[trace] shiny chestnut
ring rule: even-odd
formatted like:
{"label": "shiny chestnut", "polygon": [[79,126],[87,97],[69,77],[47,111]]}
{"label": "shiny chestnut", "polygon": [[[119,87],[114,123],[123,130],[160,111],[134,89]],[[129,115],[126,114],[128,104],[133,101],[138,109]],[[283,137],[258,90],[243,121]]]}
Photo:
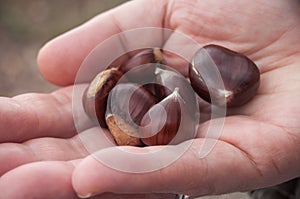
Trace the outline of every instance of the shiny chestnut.
{"label": "shiny chestnut", "polygon": [[110,91],[112,90],[122,76],[122,72],[115,68],[111,68],[101,72],[95,77],[85,91],[83,95],[83,106],[86,113],[95,123],[99,123],[101,127],[107,127],[105,120],[105,114],[108,96]]}
{"label": "shiny chestnut", "polygon": [[110,94],[108,99],[108,103],[106,109],[106,115],[117,114],[123,118],[123,119],[129,123],[133,123],[139,125],[144,115],[153,105],[157,103],[157,100],[155,96],[143,87],[139,86],[138,84],[130,83],[121,83],[116,85],[114,89]]}
{"label": "shiny chestnut", "polygon": [[199,49],[195,54],[189,68],[189,78],[192,86],[195,91],[200,97],[208,102],[212,102],[216,105],[222,106],[226,105],[229,107],[241,106],[249,101],[256,95],[260,82],[260,73],[258,68],[254,62],[244,55],[221,46],[211,44]]}
{"label": "shiny chestnut", "polygon": [[[157,63],[161,63],[163,59],[163,57],[161,49],[157,48],[148,48],[150,49],[145,49],[141,50],[136,54],[132,56],[129,60],[119,66],[119,70],[125,74],[128,79],[132,82],[139,82],[147,80],[151,81],[155,78],[155,74],[154,74],[156,67]],[[149,64],[150,64],[150,62],[152,67],[144,66],[142,65]]]}
{"label": "shiny chestnut", "polygon": [[156,98],[148,91],[144,88],[138,85],[130,83],[124,84],[119,84],[115,86],[114,90],[112,90],[109,96],[107,105],[106,110],[106,122],[111,133],[115,140],[118,145],[123,145],[140,146],[141,144],[138,131],[139,126],[143,117],[149,109],[157,103]]}
{"label": "shiny chestnut", "polygon": [[[151,108],[144,116],[141,122],[141,126],[139,132],[142,137],[141,139],[144,144],[149,146],[156,145],[166,145],[170,143],[174,138],[178,132],[181,121],[182,112],[180,102],[182,99],[178,91],[178,88],[176,88],[173,93],[172,93],[167,97],[157,104],[151,107]],[[164,118],[161,117],[164,115]]]}
{"label": "shiny chestnut", "polygon": [[162,55],[160,49],[145,49],[136,54],[129,60],[116,68],[110,67],[96,76],[84,93],[83,100],[83,104],[85,111],[91,118],[99,123],[101,127],[108,128],[117,145],[126,145],[137,146],[154,145],[177,144],[189,139],[193,140],[198,117],[197,110],[196,97],[193,90],[186,79],[175,70],[161,66]]}

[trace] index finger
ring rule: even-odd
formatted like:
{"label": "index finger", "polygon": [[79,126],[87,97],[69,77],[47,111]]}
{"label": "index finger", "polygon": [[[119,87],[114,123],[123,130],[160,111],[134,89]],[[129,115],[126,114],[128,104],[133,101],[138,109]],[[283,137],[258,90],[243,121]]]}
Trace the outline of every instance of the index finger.
{"label": "index finger", "polygon": [[[129,29],[144,27],[159,27],[163,26],[163,21],[166,5],[167,7],[167,1],[153,0],[142,0],[138,1],[133,1],[111,10],[96,17],[83,25],[60,36],[46,44],[40,51],[38,57],[38,64],[42,74],[49,81],[59,85],[68,85],[73,84],[78,70],[84,59],[95,46],[113,35]],[[144,20],[137,20],[141,18]]]}
{"label": "index finger", "polygon": [[37,93],[19,95],[13,98],[0,97],[0,142],[22,142],[33,138],[44,137],[46,136],[51,137],[57,137],[66,138],[74,136],[77,132],[73,121],[71,97],[72,97],[72,87],[67,87],[54,92],[50,94],[35,94]]}

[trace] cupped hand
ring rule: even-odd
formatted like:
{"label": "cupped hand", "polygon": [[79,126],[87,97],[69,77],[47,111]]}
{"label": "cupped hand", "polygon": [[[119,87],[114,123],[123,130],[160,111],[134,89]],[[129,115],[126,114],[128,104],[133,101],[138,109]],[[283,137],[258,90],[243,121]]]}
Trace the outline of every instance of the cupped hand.
{"label": "cupped hand", "polygon": [[[212,151],[203,158],[199,158],[199,151],[202,144],[209,139],[204,138],[211,121],[201,124],[197,137],[193,141],[191,148],[181,157],[168,167],[150,173],[136,174],[120,172],[105,166],[88,154],[77,136],[72,117],[71,97],[72,87],[68,87],[49,95],[24,95],[11,99],[1,98],[0,114],[1,134],[0,156],[1,162],[0,173],[4,174],[0,179],[1,198],[19,198],[24,194],[30,198],[38,197],[45,198],[74,198],[78,194],[84,196],[99,194],[99,197],[108,198],[107,192],[121,195],[110,195],[110,197],[165,198],[175,196],[159,194],[180,193],[195,195],[217,194],[238,191],[245,191],[282,182],[300,175],[300,157],[300,107],[299,102],[300,74],[300,37],[300,2],[291,0],[285,1],[277,0],[270,2],[259,0],[249,1],[228,0],[224,1],[210,0],[212,1],[181,0],[175,1],[142,0],[133,1],[98,16],[87,23],[49,42],[40,52],[38,60],[41,71],[48,80],[59,85],[67,86],[73,84],[80,65],[89,52],[98,44],[113,35],[129,29],[145,27],[159,27],[168,28],[185,34],[203,45],[211,43],[222,45],[248,56],[258,65],[261,73],[261,83],[257,96],[250,102],[242,107],[228,110],[229,116],[225,118],[225,123],[221,135]],[[169,36],[168,44],[181,46],[185,44]],[[88,133],[98,129],[92,128],[83,133]],[[171,149],[178,146],[165,146]],[[153,195],[142,195],[149,193]]]}

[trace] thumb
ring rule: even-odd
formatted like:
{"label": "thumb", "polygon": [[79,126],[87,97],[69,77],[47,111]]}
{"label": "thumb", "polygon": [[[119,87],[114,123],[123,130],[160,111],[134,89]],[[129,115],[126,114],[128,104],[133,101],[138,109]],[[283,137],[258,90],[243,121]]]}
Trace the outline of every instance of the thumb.
{"label": "thumb", "polygon": [[[240,188],[241,184],[244,186],[248,183],[246,179],[257,175],[256,171],[253,167],[252,163],[243,155],[243,153],[233,146],[224,142],[218,141],[209,155],[203,158],[199,158],[199,150],[205,139],[196,139],[174,146],[165,146],[141,148],[129,147],[113,147],[102,150],[84,159],[75,169],[72,180],[73,186],[78,195],[84,196],[94,195],[107,192],[127,194],[128,193],[165,193],[184,194],[194,196],[225,193]],[[185,150],[182,154],[177,152]],[[231,178],[234,172],[235,178]],[[158,153],[157,157],[152,154]],[[170,157],[172,161],[167,162]],[[125,152],[131,155],[124,155]]]}

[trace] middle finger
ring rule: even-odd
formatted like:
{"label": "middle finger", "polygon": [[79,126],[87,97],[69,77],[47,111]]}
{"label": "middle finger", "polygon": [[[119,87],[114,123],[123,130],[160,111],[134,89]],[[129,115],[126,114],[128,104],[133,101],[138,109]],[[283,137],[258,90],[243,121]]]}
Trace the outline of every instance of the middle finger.
{"label": "middle finger", "polygon": [[[108,138],[106,136],[107,132],[101,133],[99,132],[99,128],[95,127],[96,128],[91,128],[71,138],[67,139],[44,137],[46,138],[38,138],[30,140],[21,144],[17,143],[6,143],[0,144],[0,162],[4,163],[6,164],[0,164],[0,176],[10,170],[27,163],[41,161],[50,161],[54,160],[59,161],[64,161],[77,159],[82,158],[90,154],[83,143],[90,143],[96,145],[94,140],[98,141],[105,140]],[[101,143],[97,142],[100,145],[94,147],[96,151],[101,147]],[[111,145],[113,145],[113,141],[111,141]],[[88,150],[92,150],[90,146]]]}

